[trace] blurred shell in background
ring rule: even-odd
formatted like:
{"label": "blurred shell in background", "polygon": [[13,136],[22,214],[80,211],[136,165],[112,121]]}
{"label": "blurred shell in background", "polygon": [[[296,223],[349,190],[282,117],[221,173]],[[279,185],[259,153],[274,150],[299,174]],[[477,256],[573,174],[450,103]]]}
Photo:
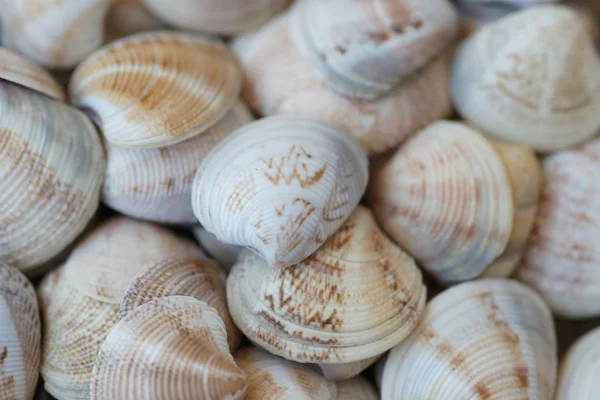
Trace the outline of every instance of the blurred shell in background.
{"label": "blurred shell in background", "polygon": [[113,4],[110,8],[105,19],[106,42],[107,42],[140,32],[162,29],[162,23],[150,13],[148,9],[143,5],[142,0],[113,0]]}
{"label": "blurred shell in background", "polygon": [[332,381],[344,381],[357,376],[377,361],[381,357],[381,353],[379,355],[349,363],[337,364],[315,364],[326,379]]}
{"label": "blurred shell in background", "polygon": [[236,262],[238,255],[242,252],[243,248],[239,246],[229,245],[218,240],[215,235],[209,232],[201,226],[198,226],[193,229],[193,233],[200,245],[203,251],[218,262],[226,271],[230,270]]}

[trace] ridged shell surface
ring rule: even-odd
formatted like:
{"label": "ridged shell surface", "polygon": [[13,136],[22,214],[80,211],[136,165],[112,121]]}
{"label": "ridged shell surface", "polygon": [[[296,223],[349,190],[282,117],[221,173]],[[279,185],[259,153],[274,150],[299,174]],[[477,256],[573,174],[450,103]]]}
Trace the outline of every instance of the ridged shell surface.
{"label": "ridged shell surface", "polygon": [[193,229],[193,233],[205,253],[218,262],[225,270],[229,271],[235,263],[239,254],[242,252],[243,248],[239,246],[229,245],[218,240],[215,235],[209,232],[201,226],[198,226]]}
{"label": "ridged shell surface", "polygon": [[547,306],[536,293],[515,281],[500,279],[487,279],[462,284],[444,291],[429,303],[419,326],[410,337],[391,351],[385,363],[381,389],[381,400],[405,399],[452,400],[477,399],[491,399],[514,400],[520,399],[551,400],[554,392],[557,364],[556,337],[551,313]]}
{"label": "ridged shell surface", "polygon": [[243,103],[239,102],[236,106],[224,116],[221,120],[201,134],[182,142],[170,146],[153,149],[135,149],[119,147],[106,142],[107,156],[107,171],[103,189],[103,202],[119,212],[136,218],[169,223],[193,223],[197,221],[193,213],[191,201],[192,185],[196,172],[202,161],[217,144],[236,129],[252,121],[253,117]]}
{"label": "ridged shell surface", "polygon": [[110,8],[105,19],[105,29],[108,42],[126,36],[135,34],[140,32],[156,30],[162,28],[162,23],[143,5],[142,0],[113,0],[113,4]]}
{"label": "ridged shell surface", "polygon": [[356,376],[354,378],[342,381],[337,383],[337,395],[336,400],[378,400],[379,398],[378,393],[370,382],[362,376]]}
{"label": "ridged shell surface", "polygon": [[329,125],[292,117],[271,117],[243,126],[224,140],[203,160],[195,178],[192,194],[192,204],[194,213],[204,228],[226,243],[248,247],[265,259],[270,266],[290,266],[306,258],[325,242],[348,218],[358,203],[366,187],[368,178],[366,154],[355,139],[345,132]]}
{"label": "ridged shell surface", "polygon": [[350,219],[314,254],[299,264],[284,268],[269,267],[260,257],[247,253],[240,258],[228,277],[227,295],[231,315],[238,326],[249,339],[272,353],[297,362],[306,363],[340,364],[362,360],[381,354],[402,341],[416,326],[425,305],[426,291],[420,271],[412,259],[390,241],[377,226],[371,211],[359,206]]}
{"label": "ridged shell surface", "polygon": [[186,296],[170,296],[148,302],[133,310],[117,323],[104,342],[98,354],[98,361],[94,368],[92,381],[90,386],[91,398],[99,400],[142,399],[150,400],[175,399],[185,400],[197,398],[208,399],[244,399],[247,383],[246,374],[238,368],[228,350],[225,328],[215,309],[196,299]]}
{"label": "ridged shell surface", "polygon": [[510,15],[483,28],[464,42],[456,54],[451,81],[451,91],[456,108],[465,119],[493,138],[532,147],[539,151],[549,151],[575,145],[597,134],[600,127],[600,113],[596,112],[600,105],[600,58],[594,47],[587,25],[576,12],[558,5],[547,5],[527,9]]}
{"label": "ridged shell surface", "polygon": [[305,59],[297,48],[290,28],[289,13],[275,18],[259,30],[234,41],[233,48],[244,68],[246,75],[243,96],[255,112],[264,116],[279,114],[292,115],[336,125],[357,137],[370,156],[394,149],[411,135],[431,122],[450,116],[452,110],[448,86],[450,63],[448,54],[442,54],[419,71],[408,77],[388,95],[375,101],[363,101],[343,96],[327,88],[318,78],[309,60]]}
{"label": "ridged shell surface", "polygon": [[453,41],[458,27],[458,14],[449,0],[329,0],[304,0],[297,3],[291,14],[296,42],[303,55],[313,64],[316,73],[328,87],[348,96],[372,100],[388,93],[405,78],[445,50]]}
{"label": "ridged shell surface", "polygon": [[492,146],[481,134],[461,123],[441,121],[431,125],[419,133],[397,151],[395,155],[381,166],[372,176],[369,200],[380,225],[394,240],[442,283],[451,284],[477,277],[505,250],[512,232],[513,224],[513,196],[509,180],[502,161]]}
{"label": "ridged shell surface", "polygon": [[0,81],[0,262],[4,262],[23,270],[38,266],[56,256],[81,233],[98,208],[101,184],[104,177],[105,163],[100,141],[92,123],[82,112],[58,101],[11,83]]}
{"label": "ridged shell surface", "polygon": [[376,355],[376,356],[354,362],[341,364],[317,364],[319,370],[326,380],[333,381],[343,381],[355,377],[365,370],[377,361],[381,355]]}
{"label": "ridged shell surface", "polygon": [[225,45],[217,41],[192,34],[162,31],[136,34],[113,42],[94,53],[78,66],[69,83],[70,100],[76,105],[90,111],[107,140],[115,145],[125,147],[161,147],[177,143],[200,134],[223,117],[236,102],[241,88],[242,74],[239,66]]}
{"label": "ridged shell surface", "polygon": [[21,272],[15,268],[7,265],[0,264],[0,398],[10,400],[28,400],[33,398],[39,374],[40,354],[41,328],[37,301],[34,287]]}

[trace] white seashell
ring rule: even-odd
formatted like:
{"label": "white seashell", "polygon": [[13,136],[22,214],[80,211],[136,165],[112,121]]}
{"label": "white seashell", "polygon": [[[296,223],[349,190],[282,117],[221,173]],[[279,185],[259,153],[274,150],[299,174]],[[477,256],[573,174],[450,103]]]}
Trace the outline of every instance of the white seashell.
{"label": "white seashell", "polygon": [[526,287],[514,281],[501,279],[486,279],[462,284],[444,291],[429,303],[421,323],[411,336],[391,351],[386,361],[383,374],[381,396],[382,400],[401,399],[454,400],[475,399],[528,399],[551,400],[554,392],[557,365],[556,340],[552,317],[549,309],[540,297]]}
{"label": "white seashell", "polygon": [[107,38],[107,42],[137,33],[147,31],[162,29],[162,23],[148,11],[146,7],[142,4],[142,0],[113,0],[113,4],[109,10],[105,19],[105,29]]}
{"label": "white seashell", "polygon": [[344,381],[355,377],[371,366],[373,364],[379,359],[381,355],[376,355],[376,356],[354,362],[341,364],[316,364],[316,365],[326,380],[333,381]]}
{"label": "white seashell", "polygon": [[215,235],[222,242],[251,248],[272,266],[288,266],[299,262],[311,254],[344,223],[358,203],[367,185],[367,158],[357,141],[341,130],[328,125],[291,117],[271,117],[242,127],[222,141],[202,162],[195,179],[192,194],[192,204],[194,213],[204,228]]}
{"label": "white seashell", "polygon": [[336,400],[378,400],[379,398],[377,392],[370,382],[360,375],[353,378],[343,381],[337,383],[337,395]]}
{"label": "white seashell", "polygon": [[218,262],[226,271],[230,271],[233,266],[236,262],[238,255],[242,252],[243,247],[225,244],[218,240],[215,235],[209,232],[201,226],[198,226],[193,229],[193,234],[198,241],[201,247],[207,254]]}

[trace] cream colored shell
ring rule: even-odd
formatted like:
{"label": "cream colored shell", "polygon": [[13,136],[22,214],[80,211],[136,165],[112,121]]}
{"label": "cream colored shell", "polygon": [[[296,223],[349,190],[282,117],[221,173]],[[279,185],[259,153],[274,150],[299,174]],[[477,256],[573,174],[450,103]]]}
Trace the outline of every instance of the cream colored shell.
{"label": "cream colored shell", "polygon": [[343,381],[337,383],[337,395],[336,400],[380,400],[377,392],[370,382],[362,376],[355,376],[357,377]]}
{"label": "cream colored shell", "polygon": [[106,41],[112,41],[130,35],[141,32],[155,30],[162,28],[162,23],[153,15],[149,11],[143,4],[141,0],[113,0],[113,4],[110,8],[105,19]]}
{"label": "cream colored shell", "polygon": [[227,271],[231,269],[235,263],[239,254],[242,252],[243,248],[239,246],[230,245],[223,243],[217,239],[215,235],[209,232],[201,226],[196,226],[193,230],[194,235],[203,250],[207,254],[214,259]]}
{"label": "cream colored shell", "polygon": [[198,135],[221,119],[236,102],[241,88],[242,73],[239,66],[227,48],[220,42],[199,36],[178,32],[163,31],[136,34],[111,43],[94,53],[78,66],[71,79],[69,89],[71,101],[76,105],[89,110],[108,141],[115,145],[125,147],[160,147],[174,144]]}
{"label": "cream colored shell", "polygon": [[562,6],[549,5],[532,8],[512,14],[483,28],[464,42],[456,56],[451,79],[451,91],[456,108],[465,119],[493,138],[532,147],[539,151],[549,151],[575,145],[597,134],[600,128],[600,115],[597,111],[600,106],[600,58],[595,49],[586,24],[576,12]]}
{"label": "cream colored shell", "polygon": [[288,266],[299,262],[311,254],[344,223],[358,203],[367,185],[367,158],[357,141],[346,133],[332,126],[293,117],[273,117],[260,120],[239,129],[224,140],[204,159],[195,178],[192,194],[193,211],[202,226],[223,242],[248,247],[265,259],[271,266]]}
{"label": "cream colored shell", "polygon": [[33,398],[39,374],[41,330],[38,307],[35,291],[32,285],[20,271],[11,266],[0,264],[0,398],[10,400],[29,400]]}
{"label": "cream colored shell", "polygon": [[349,220],[314,254],[299,264],[285,268],[269,267],[260,257],[247,253],[241,256],[228,277],[227,293],[230,312],[236,324],[249,339],[272,353],[294,361],[305,363],[339,364],[357,361],[379,355],[402,341],[416,325],[425,305],[426,289],[422,282],[421,273],[412,259],[390,241],[377,226],[371,212],[359,206]]}
{"label": "cream colored shell", "polygon": [[401,148],[372,175],[369,201],[382,228],[424,268],[444,284],[451,284],[477,277],[504,251],[512,234],[514,210],[511,186],[502,161],[492,146],[481,134],[461,123],[440,120],[421,131]]}
{"label": "cream colored shell", "polygon": [[326,379],[330,381],[344,381],[357,376],[369,367],[379,359],[381,355],[377,355],[375,356],[349,363],[339,364],[317,364],[319,370]]}
{"label": "cream colored shell", "polygon": [[42,264],[56,256],[81,233],[98,208],[101,183],[104,177],[105,163],[101,144],[91,121],[80,111],[58,101],[19,86],[0,80],[0,262],[8,263],[24,271]]}
{"label": "cream colored shell", "polygon": [[292,12],[292,21],[296,42],[303,55],[312,63],[316,73],[328,87],[348,96],[366,99],[373,99],[387,94],[404,79],[438,55],[451,44],[457,31],[458,15],[452,4],[447,0],[329,0],[306,0],[297,2]]}
{"label": "cream colored shell", "polygon": [[528,399],[551,400],[554,392],[557,365],[556,340],[552,316],[547,306],[536,293],[515,281],[500,279],[487,279],[462,284],[444,291],[429,303],[419,326],[410,337],[392,350],[386,361],[382,379],[381,400],[406,399],[454,400],[475,399]]}
{"label": "cream colored shell", "polygon": [[2,31],[2,45],[16,50],[42,65],[52,68],[72,68],[102,44],[103,38],[104,17],[113,0],[55,0],[51,1],[43,0],[0,0],[0,15]]}

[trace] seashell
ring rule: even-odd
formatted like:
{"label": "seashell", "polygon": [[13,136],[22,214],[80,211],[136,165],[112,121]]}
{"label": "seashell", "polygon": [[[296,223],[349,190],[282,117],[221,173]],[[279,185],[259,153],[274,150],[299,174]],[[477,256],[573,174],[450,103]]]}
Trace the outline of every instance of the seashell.
{"label": "seashell", "polygon": [[128,313],[110,332],[99,352],[90,387],[91,399],[190,399],[195,398],[218,399],[244,399],[248,380],[243,371],[238,368],[228,350],[225,327],[215,309],[196,299],[186,296],[170,296],[148,302]]}
{"label": "seashell", "polygon": [[107,140],[115,145],[125,147],[160,147],[174,144],[198,135],[221,119],[236,103],[241,87],[242,74],[239,66],[227,48],[220,42],[191,34],[163,31],[136,34],[111,43],[95,52],[79,65],[72,77],[69,86],[70,100],[76,105],[90,110]]}
{"label": "seashell", "polygon": [[337,388],[335,383],[328,382],[316,372],[305,365],[298,364],[275,356],[255,347],[247,347],[238,351],[235,355],[235,360],[240,367],[248,376],[248,389],[246,395],[246,400],[278,400],[283,399],[306,400],[333,400],[337,398]]}
{"label": "seashell", "polygon": [[20,271],[13,267],[0,264],[0,399],[27,400],[32,399],[34,395],[39,373],[41,329],[35,290],[31,284]]}
{"label": "seashell", "polygon": [[190,296],[202,301],[215,308],[226,327],[229,346],[232,352],[239,346],[242,339],[241,333],[234,324],[228,310],[226,296],[226,276],[216,264],[193,251],[179,254],[169,257],[161,261],[149,264],[130,284],[121,303],[119,313],[119,319],[123,318],[133,310],[141,305],[158,298],[180,295]]}
{"label": "seashell", "polygon": [[25,57],[8,49],[0,47],[0,79],[2,79],[36,91],[58,100],[65,101],[66,95],[63,89],[57,81],[44,69]]}
{"label": "seashell", "polygon": [[388,93],[404,79],[441,53],[452,43],[457,32],[458,14],[449,0],[400,0],[367,1],[359,0],[306,0],[298,2],[291,13],[296,42],[304,57],[311,62],[318,77],[329,87],[344,95],[365,99],[375,99]]}
{"label": "seashell", "polygon": [[272,353],[294,361],[306,363],[339,364],[357,361],[379,355],[402,341],[416,326],[425,304],[426,292],[421,273],[412,259],[390,241],[377,226],[370,210],[359,206],[347,222],[315,253],[301,263],[287,268],[270,267],[258,256],[248,253],[241,256],[228,277],[227,290],[229,308],[235,323],[249,339]]}
{"label": "seashell", "polygon": [[337,395],[336,400],[378,400],[379,398],[378,394],[374,387],[362,376],[357,376],[353,378],[343,381],[337,383]]}
{"label": "seashell", "polygon": [[518,278],[542,294],[556,315],[572,318],[586,318],[600,315],[600,253],[595,238],[600,237],[600,150],[600,139],[595,139],[579,149],[559,152],[546,158],[543,163],[546,185],[541,198],[538,214],[532,234],[521,264],[517,270]]}
{"label": "seashell", "polygon": [[571,347],[561,363],[556,397],[555,400],[569,400],[573,399],[582,400],[595,400],[600,389],[599,383],[597,378],[600,371],[600,328],[596,328],[578,339]]}
{"label": "seashell", "polygon": [[68,69],[73,67],[102,44],[103,38],[103,23],[105,15],[113,0],[54,0],[50,2],[43,0],[22,0],[16,1],[6,0],[0,2],[0,11],[3,45],[16,50],[42,65],[47,67]]}
{"label": "seashell", "polygon": [[309,60],[304,59],[298,49],[290,30],[288,13],[274,19],[262,28],[235,41],[233,47],[247,75],[242,95],[256,113],[262,115],[286,114],[336,125],[355,136],[370,156],[382,153],[395,148],[411,135],[429,123],[450,116],[452,111],[448,86],[450,63],[450,53],[441,55],[407,78],[390,94],[375,101],[367,102],[342,96],[328,89],[315,74]]}
{"label": "seashell", "polygon": [[68,246],[84,229],[98,208],[100,188],[104,176],[105,164],[101,145],[93,125],[85,115],[78,110],[58,101],[4,81],[0,81],[0,214],[0,261],[14,266],[25,272],[50,260]]}
{"label": "seashell", "polygon": [[424,317],[412,335],[391,351],[386,361],[382,379],[381,400],[398,399],[460,400],[469,399],[553,399],[557,362],[556,340],[552,316],[547,306],[536,293],[515,281],[500,279],[486,279],[462,284],[444,291],[428,303]]}
{"label": "seashell", "polygon": [[291,0],[222,0],[217,2],[210,0],[141,0],[145,5],[159,18],[168,24],[180,29],[194,30],[219,35],[236,35],[257,28],[278,12],[285,8]]}
{"label": "seashell", "polygon": [[237,130],[220,143],[203,161],[196,175],[192,192],[192,204],[194,213],[202,225],[224,243],[249,247],[273,266],[288,266],[299,262],[311,254],[344,223],[358,203],[366,187],[368,176],[366,155],[357,142],[344,132],[332,126],[292,117],[271,117],[249,124]]}
{"label": "seashell", "polygon": [[539,151],[550,151],[574,145],[593,137],[600,128],[600,114],[595,111],[600,105],[600,58],[591,39],[588,26],[578,14],[566,7],[547,5],[532,8],[512,14],[483,28],[464,42],[456,54],[451,80],[451,93],[458,112],[472,124],[493,138],[527,146]]}
{"label": "seashell", "polygon": [[193,229],[193,234],[198,241],[201,247],[207,254],[218,262],[226,271],[230,271],[233,266],[236,262],[238,256],[243,249],[242,247],[226,244],[219,241],[214,234],[210,233],[201,226],[198,226]]}
{"label": "seashell", "polygon": [[112,208],[134,217],[156,221],[174,223],[193,223],[197,221],[194,215],[190,201],[193,180],[198,167],[209,152],[223,139],[236,129],[252,121],[253,117],[241,101],[221,120],[201,134],[185,141],[170,146],[154,149],[131,149],[118,147],[106,142],[107,156],[107,171],[103,191],[103,201]]}
{"label": "seashell", "polygon": [[157,30],[162,28],[162,23],[148,11],[146,7],[143,5],[141,0],[113,0],[113,4],[110,8],[105,19],[105,29],[107,36],[107,42],[137,33],[147,31]]}
{"label": "seashell", "polygon": [[513,230],[514,207],[512,203],[513,195],[509,179],[502,161],[490,143],[478,132],[461,123],[440,121],[421,131],[397,151],[395,155],[373,174],[369,199],[376,218],[388,235],[412,256],[442,284],[451,284],[477,277],[499,256],[505,251]]}
{"label": "seashell", "polygon": [[339,364],[315,364],[327,381],[343,381],[357,376],[369,367],[379,359],[381,355],[376,355],[376,356],[349,363]]}

